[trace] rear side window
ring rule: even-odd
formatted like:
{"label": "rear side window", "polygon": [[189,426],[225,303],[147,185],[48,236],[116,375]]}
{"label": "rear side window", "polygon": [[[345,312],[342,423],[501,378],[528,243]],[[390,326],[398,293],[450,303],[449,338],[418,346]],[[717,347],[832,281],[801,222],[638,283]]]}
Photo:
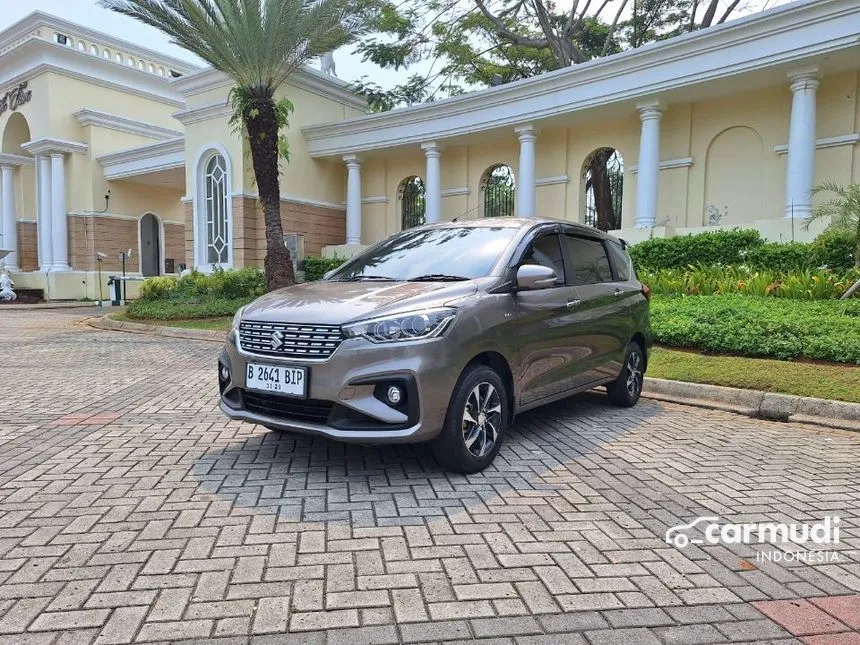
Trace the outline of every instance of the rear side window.
{"label": "rear side window", "polygon": [[632,269],[631,260],[626,250],[620,245],[611,241],[607,241],[606,244],[611,265],[617,281],[629,281],[632,277]]}
{"label": "rear side window", "polygon": [[568,284],[581,285],[613,281],[612,273],[607,255],[603,244],[600,240],[570,235],[565,235],[564,239],[571,265],[568,272]]}

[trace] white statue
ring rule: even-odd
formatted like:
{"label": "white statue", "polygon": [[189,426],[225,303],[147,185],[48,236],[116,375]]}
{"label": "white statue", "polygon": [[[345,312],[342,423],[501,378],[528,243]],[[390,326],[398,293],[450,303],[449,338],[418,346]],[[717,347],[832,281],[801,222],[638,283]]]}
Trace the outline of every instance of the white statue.
{"label": "white statue", "polygon": [[327,75],[337,77],[333,52],[328,52],[321,55],[320,60],[320,67],[322,72]]}
{"label": "white statue", "polygon": [[9,301],[13,301],[17,299],[17,295],[13,290],[14,283],[5,268],[5,263],[0,263],[0,300]]}

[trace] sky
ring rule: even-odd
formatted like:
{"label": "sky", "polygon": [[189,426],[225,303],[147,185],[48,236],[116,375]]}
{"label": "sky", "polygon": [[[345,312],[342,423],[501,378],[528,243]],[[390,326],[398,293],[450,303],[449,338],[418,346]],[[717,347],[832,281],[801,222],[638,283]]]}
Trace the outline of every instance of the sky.
{"label": "sky", "polygon": [[[130,18],[99,7],[94,0],[0,0],[0,31],[37,9],[122,39],[130,41],[181,59],[200,64],[194,55],[170,43],[168,38],[156,30]],[[371,63],[363,63],[358,56],[352,53],[353,46],[348,46],[335,52],[335,60],[338,77],[346,81],[351,81],[367,76],[376,83],[384,87],[389,87],[406,79],[408,75],[422,70],[418,67],[405,71],[381,70]],[[748,0],[741,2],[732,17],[739,17],[762,9],[784,4],[790,0]],[[561,8],[572,0],[560,0],[556,3]],[[721,0],[721,5],[727,5],[728,0]],[[606,12],[612,14],[611,7]]]}

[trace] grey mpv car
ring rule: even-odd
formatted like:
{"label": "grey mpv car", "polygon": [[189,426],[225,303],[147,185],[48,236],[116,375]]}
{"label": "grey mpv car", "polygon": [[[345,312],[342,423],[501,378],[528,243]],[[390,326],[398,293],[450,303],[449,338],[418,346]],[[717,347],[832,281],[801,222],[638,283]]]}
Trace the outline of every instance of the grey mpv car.
{"label": "grey mpv car", "polygon": [[498,454],[505,432],[517,413],[603,384],[612,403],[632,407],[640,396],[650,343],[648,289],[637,280],[624,243],[592,228],[554,220],[500,218],[429,225],[403,231],[369,248],[320,280],[271,292],[237,312],[218,366],[221,408],[228,416],[279,430],[320,435],[337,440],[364,443],[431,442],[437,459],[448,469],[471,473],[485,468]]}

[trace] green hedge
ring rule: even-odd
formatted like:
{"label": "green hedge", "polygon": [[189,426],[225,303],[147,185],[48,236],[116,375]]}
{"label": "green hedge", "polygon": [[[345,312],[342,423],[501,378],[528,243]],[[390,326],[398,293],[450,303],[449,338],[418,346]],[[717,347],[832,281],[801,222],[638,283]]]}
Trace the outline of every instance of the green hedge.
{"label": "green hedge", "polygon": [[208,318],[215,318],[231,316],[242,306],[251,302],[254,298],[232,298],[204,297],[187,301],[172,299],[140,299],[130,303],[125,312],[126,317],[133,319],[146,320],[159,320],[163,321]]}
{"label": "green hedge", "polygon": [[853,252],[854,244],[850,234],[841,232],[830,232],[820,235],[811,243],[782,243],[766,242],[757,231],[749,229],[715,231],[692,235],[651,239],[631,246],[630,253],[637,268],[654,270],[684,268],[691,265],[737,265],[744,264],[760,269],[783,272],[805,269],[813,269],[825,266],[836,272],[846,271],[854,266]]}
{"label": "green hedge", "polygon": [[141,299],[173,299],[187,301],[202,298],[254,298],[267,292],[265,277],[261,270],[251,267],[239,269],[215,269],[210,275],[194,271],[180,278],[166,276],[146,279],[141,286]]}
{"label": "green hedge", "polygon": [[806,358],[860,364],[860,300],[844,301],[805,301],[737,295],[683,297],[653,296],[651,306],[651,320],[655,341],[665,345],[700,349],[709,352],[784,359]]}
{"label": "green hedge", "polygon": [[305,274],[305,280],[309,282],[322,279],[325,273],[342,265],[347,260],[344,258],[327,258],[310,256],[305,258],[303,265]]}

